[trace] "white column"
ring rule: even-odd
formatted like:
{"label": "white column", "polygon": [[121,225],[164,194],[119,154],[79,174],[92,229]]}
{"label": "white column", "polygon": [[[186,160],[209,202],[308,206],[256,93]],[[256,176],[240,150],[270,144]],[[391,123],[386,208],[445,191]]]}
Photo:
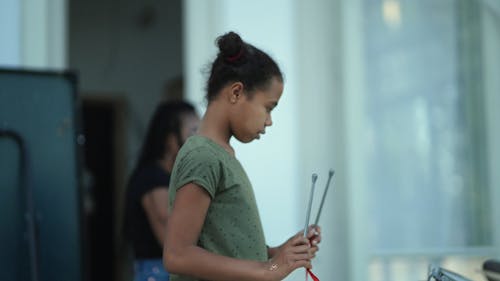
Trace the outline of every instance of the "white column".
{"label": "white column", "polygon": [[20,12],[20,6],[17,0],[2,0],[0,4],[0,66],[14,67],[20,65],[20,26],[19,22]]}
{"label": "white column", "polygon": [[500,79],[500,55],[498,51],[500,48],[500,35],[498,31],[500,27],[500,23],[498,19],[500,15],[500,3],[493,1],[485,1],[481,11],[483,31],[482,36],[483,40],[482,45],[484,82],[486,118],[487,146],[489,165],[489,185],[491,194],[491,198],[492,218],[491,223],[493,231],[492,235],[497,254],[496,258],[500,257],[500,225],[498,221],[500,217],[500,175],[497,170],[500,165],[500,148],[498,145],[500,142],[500,123],[499,125],[500,115],[498,108],[500,105]]}
{"label": "white column", "polygon": [[[344,101],[349,95],[343,95],[342,84],[342,52],[343,46],[341,12],[341,0],[316,0],[312,1],[299,1],[298,23],[296,43],[298,47],[297,59],[298,63],[298,90],[300,123],[299,127],[300,137],[301,186],[305,187],[310,185],[312,172],[318,173],[317,193],[312,215],[315,216],[325,185],[329,169],[333,168],[336,172],[330,187],[319,223],[322,228],[323,238],[321,249],[313,263],[314,268],[313,272],[319,276],[321,280],[349,280],[349,252],[348,245],[349,237],[348,232],[347,195],[350,189],[347,185],[347,168],[345,164],[346,153],[344,148],[346,134]],[[300,197],[304,198],[308,195],[304,188]]]}
{"label": "white column", "polygon": [[366,199],[364,189],[367,185],[365,177],[364,156],[365,141],[363,125],[364,108],[364,94],[366,90],[364,86],[364,56],[363,43],[364,39],[363,18],[363,0],[342,0],[342,36],[344,88],[345,128],[346,139],[345,143],[346,155],[346,172],[348,195],[347,201],[348,221],[348,234],[349,264],[350,280],[368,280],[369,253],[367,247],[367,234],[370,229],[366,229]]}
{"label": "white column", "polygon": [[20,64],[24,67],[30,68],[59,69],[64,69],[67,65],[67,0],[23,0],[21,3],[21,11],[20,15],[21,21],[21,41],[20,52],[21,60]]}
{"label": "white column", "polygon": [[211,1],[189,0],[183,1],[184,20],[183,24],[184,58],[184,69],[186,98],[197,106],[201,114],[205,111],[206,102],[204,101],[206,77],[202,71],[205,71],[208,64],[214,57],[217,51],[214,44],[216,38],[220,32],[218,27],[221,19],[219,6],[220,1],[210,0]]}

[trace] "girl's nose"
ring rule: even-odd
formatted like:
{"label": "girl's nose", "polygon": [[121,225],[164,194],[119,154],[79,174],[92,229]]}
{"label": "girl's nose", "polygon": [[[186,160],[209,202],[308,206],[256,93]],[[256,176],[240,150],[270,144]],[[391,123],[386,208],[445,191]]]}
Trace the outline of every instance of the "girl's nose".
{"label": "girl's nose", "polygon": [[272,119],[270,114],[266,119],[265,125],[267,126],[271,126],[272,124]]}

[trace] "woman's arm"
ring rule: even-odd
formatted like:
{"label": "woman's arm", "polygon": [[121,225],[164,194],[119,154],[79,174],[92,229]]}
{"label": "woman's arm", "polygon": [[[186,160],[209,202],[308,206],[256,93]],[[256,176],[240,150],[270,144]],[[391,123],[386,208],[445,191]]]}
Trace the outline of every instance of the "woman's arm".
{"label": "woman's arm", "polygon": [[142,206],[145,211],[148,221],[152,228],[152,231],[161,247],[163,245],[167,223],[168,213],[168,189],[165,187],[157,187],[148,192],[142,196],[141,202]]}
{"label": "woman's arm", "polygon": [[163,254],[165,266],[170,273],[193,276],[201,279],[227,281],[237,280],[241,281],[272,280],[281,280],[297,267],[310,267],[310,257],[312,256],[309,252],[310,246],[304,237],[295,237],[283,245],[283,249],[276,259],[264,262],[235,259],[215,254],[198,247],[197,243],[211,200],[209,194],[202,188],[192,182],[179,189],[167,224],[167,232]]}

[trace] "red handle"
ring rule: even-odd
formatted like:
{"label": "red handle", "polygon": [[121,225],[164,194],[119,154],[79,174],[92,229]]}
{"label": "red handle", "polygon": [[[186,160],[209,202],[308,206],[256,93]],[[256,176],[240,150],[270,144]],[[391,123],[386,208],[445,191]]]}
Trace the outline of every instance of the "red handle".
{"label": "red handle", "polygon": [[[313,272],[309,269],[306,269],[306,281],[308,280],[308,276],[312,276],[310,277],[314,280],[312,281],[320,281],[318,277],[312,273]],[[311,237],[309,240],[311,244],[312,242],[312,238],[314,237]]]}
{"label": "red handle", "polygon": [[318,277],[314,275],[310,269],[306,269],[306,281],[308,280],[308,275],[312,277],[311,278],[315,281],[320,281]]}

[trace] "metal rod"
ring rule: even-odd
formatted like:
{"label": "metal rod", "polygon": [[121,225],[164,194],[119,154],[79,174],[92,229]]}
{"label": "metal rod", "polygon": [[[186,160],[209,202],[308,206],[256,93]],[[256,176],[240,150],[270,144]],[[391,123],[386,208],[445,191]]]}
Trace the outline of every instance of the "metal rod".
{"label": "metal rod", "polygon": [[317,174],[313,173],[312,176],[312,186],[310,192],[309,201],[306,214],[306,219],[303,234],[304,237],[307,237],[307,232],[309,224],[309,221],[311,210],[313,200],[315,185],[316,182],[318,177]]}
{"label": "metal rod", "polygon": [[330,185],[331,180],[335,172],[332,168],[331,170],[330,168],[329,175],[325,188],[321,201],[320,205],[315,221],[314,225],[318,225],[324,203],[328,189]]}

